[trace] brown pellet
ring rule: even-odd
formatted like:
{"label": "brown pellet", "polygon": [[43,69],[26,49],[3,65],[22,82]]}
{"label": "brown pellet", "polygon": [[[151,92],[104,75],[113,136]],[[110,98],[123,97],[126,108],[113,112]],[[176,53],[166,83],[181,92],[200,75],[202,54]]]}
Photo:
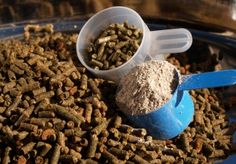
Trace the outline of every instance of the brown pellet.
{"label": "brown pellet", "polygon": [[47,129],[42,132],[42,136],[41,137],[43,141],[45,141],[49,139],[55,139],[56,135],[56,133],[54,129]]}
{"label": "brown pellet", "polygon": [[66,144],[65,143],[66,139],[64,133],[63,133],[59,131],[58,134],[57,140],[58,144],[62,146],[63,148]]}
{"label": "brown pellet", "polygon": [[1,123],[5,122],[7,118],[1,115],[0,116],[0,123]]}
{"label": "brown pellet", "polygon": [[83,74],[82,73],[81,80],[80,88],[84,90],[88,90],[87,89],[88,78],[87,75]]}
{"label": "brown pellet", "polygon": [[60,155],[60,160],[59,158],[60,162],[67,163],[78,163],[78,159],[73,156],[74,155],[70,155],[66,154],[68,155],[63,154],[65,155]]}
{"label": "brown pellet", "polygon": [[86,147],[88,146],[88,140],[86,138],[82,138],[79,143],[80,143],[81,146]]}
{"label": "brown pellet", "polygon": [[4,85],[3,92],[4,94],[8,92],[12,89],[14,89],[12,88],[16,86],[16,82],[14,81],[10,81],[12,82],[9,82]]}
{"label": "brown pellet", "polygon": [[46,122],[50,121],[49,120],[49,119],[35,118],[31,118],[30,121],[31,124],[34,124],[44,128],[46,126]]}
{"label": "brown pellet", "polygon": [[16,109],[20,102],[22,97],[22,95],[20,95],[16,97],[15,100],[12,105],[8,107],[5,111],[5,115],[9,117],[10,116],[12,111],[16,110]]}
{"label": "brown pellet", "polygon": [[112,147],[112,149],[111,147],[108,151],[116,156],[120,159],[127,160],[129,159],[129,155],[127,151]]}
{"label": "brown pellet", "polygon": [[12,71],[17,74],[19,75],[23,75],[24,74],[24,70],[21,69],[15,65],[11,65],[10,67],[11,71]]}
{"label": "brown pellet", "polygon": [[122,118],[121,117],[117,115],[117,117],[116,115],[113,119],[113,124],[114,128],[119,128],[121,126],[122,122]]}
{"label": "brown pellet", "polygon": [[203,125],[204,123],[203,116],[203,112],[201,111],[196,111],[195,114],[194,118],[196,123],[200,125]]}
{"label": "brown pellet", "polygon": [[6,107],[0,107],[0,114],[4,113],[6,109]]}
{"label": "brown pellet", "polygon": [[118,158],[108,151],[106,150],[105,149],[102,153],[102,156],[107,159],[110,163],[118,163],[119,159],[118,161]]}
{"label": "brown pellet", "polygon": [[20,124],[19,128],[23,130],[30,131],[28,132],[33,131],[37,131],[38,127],[39,126],[27,123],[20,123]]}
{"label": "brown pellet", "polygon": [[54,148],[53,153],[51,157],[50,162],[52,164],[57,164],[59,160],[60,156],[60,154],[61,146],[57,144],[56,144]]}
{"label": "brown pellet", "polygon": [[119,127],[119,130],[122,132],[127,133],[131,133],[133,131],[133,127],[130,126],[125,124],[121,124]]}
{"label": "brown pellet", "polygon": [[110,35],[112,36],[108,36],[101,38],[98,39],[98,44],[105,43],[103,42],[108,42],[108,41],[116,39],[118,36],[116,35]]}
{"label": "brown pellet", "polygon": [[92,104],[88,103],[86,103],[85,113],[84,111],[84,113],[86,122],[90,123],[91,122],[91,118],[93,110]]}
{"label": "brown pellet", "polygon": [[67,128],[71,129],[75,127],[75,125],[73,121],[69,121],[66,123],[67,127]]}
{"label": "brown pellet", "polygon": [[39,102],[43,100],[44,99],[53,97],[55,95],[54,91],[50,91],[48,92],[44,92],[36,96],[35,97],[36,102]]}
{"label": "brown pellet", "polygon": [[65,129],[64,133],[66,137],[67,136],[72,136],[76,135],[77,136],[81,136],[85,134],[86,132],[87,131],[83,131],[79,128],[75,128],[71,129]]}
{"label": "brown pellet", "polygon": [[95,94],[101,94],[99,89],[97,87],[95,83],[92,79],[89,79],[88,82],[90,87]]}
{"label": "brown pellet", "polygon": [[42,87],[38,89],[36,89],[32,91],[34,96],[36,96],[42,93],[46,92],[46,87]]}
{"label": "brown pellet", "polygon": [[36,157],[34,162],[36,163],[34,164],[43,164],[44,162],[44,158],[40,156],[38,156]]}
{"label": "brown pellet", "polygon": [[220,124],[224,122],[226,120],[222,119],[218,119],[216,120],[212,120],[212,126],[215,126]]}
{"label": "brown pellet", "polygon": [[198,154],[199,153],[201,152],[204,141],[203,139],[199,137],[200,138],[196,138],[195,142],[195,146],[194,147]]}
{"label": "brown pellet", "polygon": [[139,137],[143,137],[147,135],[147,133],[146,129],[142,128],[138,128],[140,129],[134,129],[132,130],[132,134],[138,136]]}
{"label": "brown pellet", "polygon": [[181,138],[182,145],[184,150],[188,152],[190,151],[190,148],[188,136],[186,134],[182,134],[180,140]]}
{"label": "brown pellet", "polygon": [[217,158],[224,157],[225,156],[225,152],[222,150],[214,150],[213,154],[209,157],[213,158]]}
{"label": "brown pellet", "polygon": [[167,162],[171,163],[175,162],[175,158],[172,156],[168,155],[164,155],[162,156],[161,157],[161,161],[164,162],[169,163]]}
{"label": "brown pellet", "polygon": [[70,149],[70,154],[78,160],[79,159],[81,159],[82,155],[78,152],[72,149]]}
{"label": "brown pellet", "polygon": [[135,155],[134,156],[131,160],[135,162],[136,163],[148,164],[149,162],[144,159],[138,155],[137,154]]}
{"label": "brown pellet", "polygon": [[200,161],[196,158],[188,157],[184,159],[184,162],[194,164],[198,164],[199,162]]}
{"label": "brown pellet", "polygon": [[21,156],[19,156],[17,160],[17,164],[26,164],[27,160],[22,154]]}
{"label": "brown pellet", "polygon": [[101,115],[100,109],[94,109],[92,115],[94,116],[92,117],[98,118],[102,118],[102,113]]}
{"label": "brown pellet", "polygon": [[110,139],[107,141],[107,145],[114,147],[120,144],[120,142],[118,141],[112,140],[114,139]]}
{"label": "brown pellet", "polygon": [[21,149],[22,153],[25,154],[29,153],[34,147],[36,143],[34,142],[29,142],[28,144],[24,145]]}
{"label": "brown pellet", "polygon": [[214,152],[215,151],[213,147],[209,144],[205,142],[203,144],[203,149],[204,153],[207,157],[211,156]]}
{"label": "brown pellet", "polygon": [[74,122],[78,125],[80,125],[82,121],[83,122],[85,121],[84,118],[78,115],[74,115],[68,111],[65,107],[55,104],[51,104],[50,107],[51,108],[52,108],[55,113],[59,116],[64,118],[68,120],[70,120]]}
{"label": "brown pellet", "polygon": [[41,142],[41,141],[37,143],[37,147],[40,148],[41,151],[40,151],[39,155],[43,157],[47,155],[47,153],[51,150],[52,146],[50,144],[43,142]]}
{"label": "brown pellet", "polygon": [[93,158],[95,156],[96,148],[97,150],[98,139],[96,135],[92,135],[91,134],[90,139],[88,147],[87,156],[89,158]]}
{"label": "brown pellet", "polygon": [[132,143],[139,142],[143,141],[144,139],[140,137],[132,135],[125,135],[125,139],[126,137],[128,141]]}
{"label": "brown pellet", "polygon": [[109,121],[103,121],[103,122],[92,129],[91,133],[98,135],[102,132],[102,130],[106,129],[106,128],[108,125]]}
{"label": "brown pellet", "polygon": [[22,131],[18,133],[14,136],[17,140],[23,140],[24,139],[28,136],[29,132],[26,131]]}
{"label": "brown pellet", "polygon": [[9,80],[11,81],[15,81],[16,80],[16,76],[14,72],[10,70],[7,71],[7,72]]}
{"label": "brown pellet", "polygon": [[[105,45],[106,45],[106,43],[102,43],[98,49],[97,58],[96,59],[101,60],[102,57],[103,57],[103,54],[105,49]],[[93,62],[93,60],[95,61],[94,59],[91,60],[91,62]],[[96,64],[91,63],[92,65],[96,65]],[[99,62],[98,60],[97,62]],[[98,66],[98,65],[97,65]],[[103,65],[102,66],[103,66]]]}
{"label": "brown pellet", "polygon": [[97,97],[93,97],[92,100],[92,105],[96,108],[101,108],[101,104],[98,98]]}
{"label": "brown pellet", "polygon": [[2,164],[7,164],[11,162],[10,159],[10,153],[12,150],[12,148],[8,146],[8,148],[7,146],[4,152],[4,155],[2,160]]}
{"label": "brown pellet", "polygon": [[50,77],[52,77],[56,74],[51,70],[49,69],[48,66],[43,63],[39,60],[35,63],[37,63],[37,69],[42,72],[46,74]]}

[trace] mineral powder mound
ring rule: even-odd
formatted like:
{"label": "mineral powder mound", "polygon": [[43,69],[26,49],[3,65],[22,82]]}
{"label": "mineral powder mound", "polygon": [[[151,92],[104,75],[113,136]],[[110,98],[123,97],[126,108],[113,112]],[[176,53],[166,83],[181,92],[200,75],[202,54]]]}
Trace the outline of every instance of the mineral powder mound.
{"label": "mineral powder mound", "polygon": [[162,61],[152,60],[138,65],[134,68],[127,74],[121,78],[117,91],[116,96],[116,102],[120,110],[124,113],[130,115],[140,115],[149,113],[163,106],[171,97],[179,83],[180,75],[179,71],[177,70],[175,66],[166,61]]}

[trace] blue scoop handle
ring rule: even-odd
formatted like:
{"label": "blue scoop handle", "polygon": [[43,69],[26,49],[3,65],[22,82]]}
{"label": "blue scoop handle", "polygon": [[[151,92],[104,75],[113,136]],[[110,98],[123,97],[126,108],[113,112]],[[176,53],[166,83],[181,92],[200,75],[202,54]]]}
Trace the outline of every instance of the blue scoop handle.
{"label": "blue scoop handle", "polygon": [[220,71],[204,73],[188,75],[184,76],[182,83],[178,86],[178,90],[190,90],[195,89],[210,88],[227,86],[236,84],[236,70],[222,70],[224,71]]}

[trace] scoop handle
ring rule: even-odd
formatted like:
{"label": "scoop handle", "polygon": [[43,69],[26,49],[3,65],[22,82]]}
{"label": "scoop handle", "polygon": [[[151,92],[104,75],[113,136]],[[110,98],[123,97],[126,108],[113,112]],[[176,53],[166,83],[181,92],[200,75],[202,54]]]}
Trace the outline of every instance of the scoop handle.
{"label": "scoop handle", "polygon": [[188,75],[184,76],[183,79],[182,83],[178,86],[178,90],[188,90],[195,89],[210,88],[227,86],[236,84],[236,70],[232,69],[234,70],[227,70],[212,72],[196,74]]}
{"label": "scoop handle", "polygon": [[150,36],[151,39],[150,56],[154,58],[159,55],[161,54],[170,53],[178,53],[186,51],[192,44],[192,36],[190,32],[186,29],[182,28],[177,28],[179,29],[171,29],[165,30],[151,31]]}

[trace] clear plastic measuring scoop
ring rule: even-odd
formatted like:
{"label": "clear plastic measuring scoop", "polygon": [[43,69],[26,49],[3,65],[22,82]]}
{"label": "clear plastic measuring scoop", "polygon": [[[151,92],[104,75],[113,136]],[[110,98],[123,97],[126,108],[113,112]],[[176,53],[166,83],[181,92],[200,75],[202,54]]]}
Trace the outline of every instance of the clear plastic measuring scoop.
{"label": "clear plastic measuring scoop", "polygon": [[[190,47],[192,43],[192,37],[191,33],[187,30],[182,28],[178,29],[163,30],[155,31],[150,31],[139,14],[130,8],[117,6],[118,7],[114,7],[108,8],[99,12],[89,19],[86,23],[82,28],[78,37],[76,45],[77,54],[80,61],[88,70],[97,76],[104,78],[108,80],[112,80],[118,83],[121,77],[125,75],[132,68],[148,59],[153,59],[164,60],[163,54],[168,53],[177,53],[186,51]],[[122,23],[126,20],[128,20],[128,23],[137,27],[143,30],[143,36],[142,41],[139,48],[130,60],[118,67],[110,70],[96,70],[91,67],[87,64],[89,60],[89,56],[86,52],[86,47],[87,49],[89,43],[93,40],[100,34],[102,30],[106,29],[110,24],[115,23]]]}

